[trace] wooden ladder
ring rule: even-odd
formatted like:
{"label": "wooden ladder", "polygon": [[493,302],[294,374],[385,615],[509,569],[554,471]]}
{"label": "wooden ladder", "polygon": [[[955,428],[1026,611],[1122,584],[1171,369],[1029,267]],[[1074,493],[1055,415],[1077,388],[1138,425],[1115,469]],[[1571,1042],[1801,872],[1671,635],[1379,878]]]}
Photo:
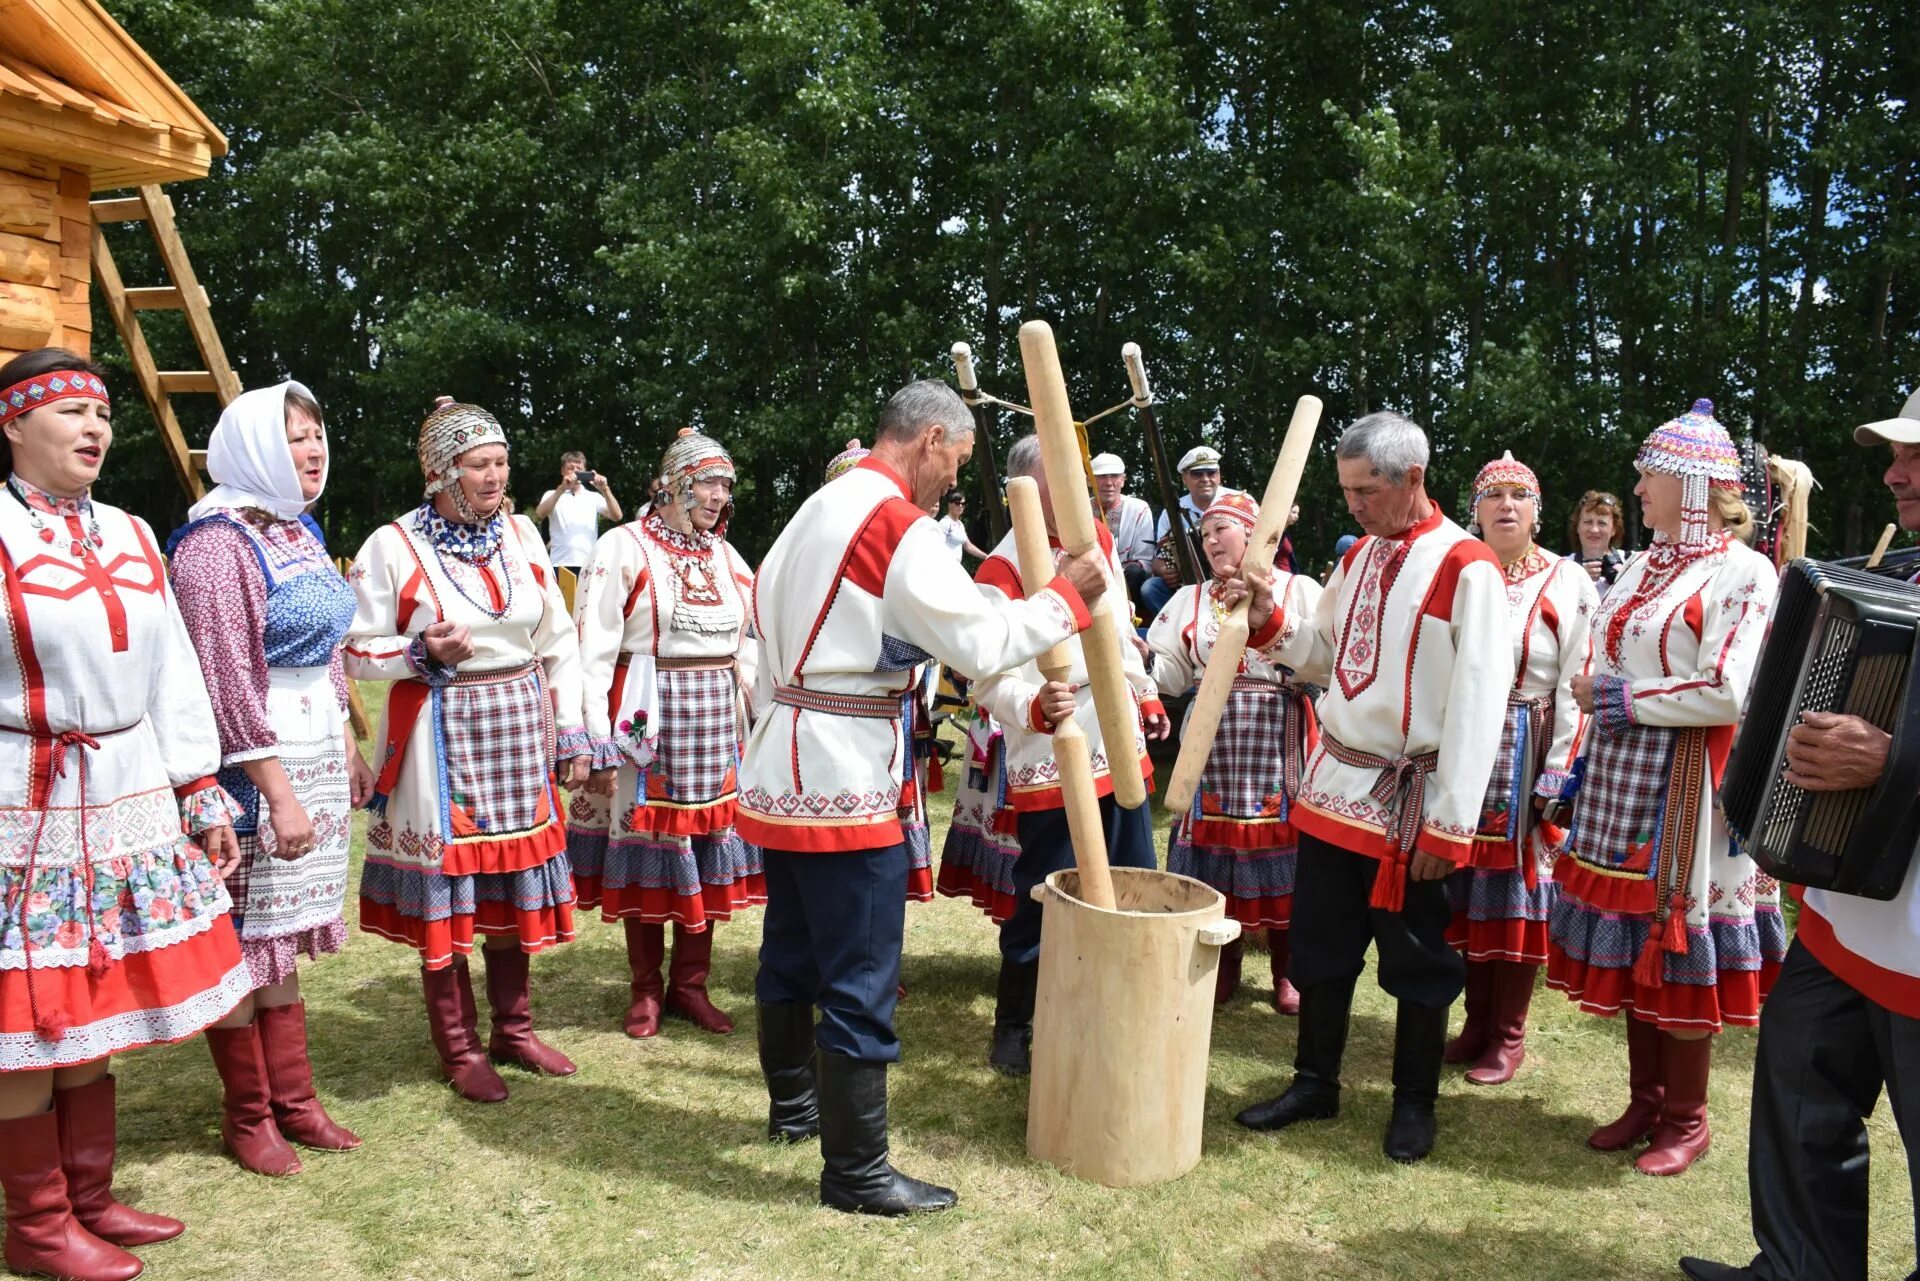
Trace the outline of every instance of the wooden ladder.
{"label": "wooden ladder", "polygon": [[[91,258],[94,281],[112,316],[130,364],[180,483],[193,500],[205,496],[201,475],[206,452],[189,446],[172,403],[174,394],[212,394],[222,410],[241,394],[242,387],[230,364],[211,314],[207,293],[198,280],[175,223],[172,199],[156,184],[137,186],[135,196],[92,200]],[[169,285],[127,287],[104,236],[105,224],[143,222],[149,227]],[[181,311],[205,367],[199,370],[169,371],[158,369],[141,327],[140,311]],[[356,683],[348,681],[350,713],[355,733],[369,739],[372,731]]]}
{"label": "wooden ladder", "polygon": [[[94,279],[109,310],[142,393],[182,486],[196,501],[205,492],[199,468],[205,453],[190,448],[170,399],[178,393],[213,394],[222,409],[241,393],[241,385],[230,365],[212,317],[206,292],[198,281],[175,222],[171,198],[157,185],[142,185],[134,196],[93,200],[91,257]],[[102,231],[106,223],[146,222],[152,236],[169,284],[149,287],[126,287]],[[139,312],[149,310],[182,311],[205,368],[166,372],[157,368],[140,324]]]}

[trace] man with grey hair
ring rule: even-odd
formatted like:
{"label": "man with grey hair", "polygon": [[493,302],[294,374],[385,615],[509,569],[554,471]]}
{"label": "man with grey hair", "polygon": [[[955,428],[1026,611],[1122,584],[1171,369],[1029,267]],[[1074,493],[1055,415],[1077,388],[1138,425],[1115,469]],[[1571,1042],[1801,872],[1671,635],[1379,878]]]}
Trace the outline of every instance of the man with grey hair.
{"label": "man with grey hair", "polygon": [[1289,977],[1301,993],[1295,1079],[1284,1094],[1239,1113],[1240,1124],[1263,1131],[1335,1116],[1351,1001],[1369,943],[1378,951],[1377,982],[1398,1001],[1393,1069],[1394,1100],[1383,1150],[1397,1162],[1419,1161],[1432,1149],[1434,1116],[1449,1007],[1462,991],[1465,965],[1444,936],[1451,914],[1444,877],[1468,861],[1501,734],[1515,668],[1502,569],[1488,548],[1445,517],[1425,491],[1428,442],[1421,428],[1398,414],[1375,412],[1343,432],[1336,451],[1340,482],[1350,513],[1367,534],[1339,562],[1312,618],[1290,619],[1274,607],[1268,583],[1250,582],[1252,646],[1267,659],[1328,690],[1318,707],[1323,734],[1306,767],[1291,817],[1300,834]]}
{"label": "man with grey hair", "polygon": [[822,1155],[821,1202],[842,1211],[891,1215],[943,1209],[956,1202],[954,1192],[901,1174],[888,1163],[887,1071],[900,1056],[894,1021],[909,865],[927,842],[924,802],[910,782],[919,670],[932,658],[979,678],[1022,664],[1087,627],[1109,580],[1099,548],[1063,562],[1058,577],[1023,601],[988,602],[949,553],[927,509],[952,487],[973,446],[973,417],[958,395],[939,382],[921,380],[887,402],[873,451],[806,501],[774,542],[754,581],[752,622],[760,642],[755,721],[739,771],[737,830],[764,851],[767,904],[756,987],[761,1065],[769,1086],[769,1137],[797,1141],[819,1134]]}
{"label": "man with grey hair", "polygon": [[[1000,927],[1001,962],[988,1064],[1007,1076],[1028,1074],[1041,941],[1041,911],[1030,892],[1050,874],[1075,865],[1052,740],[1054,728],[1072,717],[1086,734],[1110,864],[1151,870],[1156,864],[1149,807],[1123,808],[1112,797],[1109,751],[1134,753],[1147,777],[1152,775],[1145,739],[1165,739],[1171,725],[1137,648],[1122,646],[1122,665],[1137,706],[1136,731],[1125,745],[1106,744],[1092,697],[1091,680],[1078,638],[1067,644],[1071,662],[1064,680],[1047,680],[1033,660],[977,681],[972,694],[980,707],[992,715],[1004,734],[988,794],[1001,796],[1014,817],[1018,840],[1017,858],[970,858],[978,847],[963,830],[950,827],[939,881],[942,892],[982,903]],[[1009,532],[975,573],[980,592],[994,604],[1025,599],[1014,532]],[[1034,479],[1056,564],[1063,559],[1037,435],[1018,439],[1008,454],[1005,475]],[[1131,610],[1123,592],[1114,589],[1097,607],[1111,611],[1118,632],[1129,634]],[[1112,533],[1097,525],[1098,548],[1117,584],[1122,571]]]}

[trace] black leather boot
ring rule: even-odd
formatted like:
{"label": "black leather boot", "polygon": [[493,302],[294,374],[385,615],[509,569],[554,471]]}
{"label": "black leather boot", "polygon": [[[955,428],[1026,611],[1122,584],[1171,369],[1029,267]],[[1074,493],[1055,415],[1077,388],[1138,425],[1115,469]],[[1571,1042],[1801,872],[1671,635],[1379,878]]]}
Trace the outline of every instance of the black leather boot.
{"label": "black leather boot", "polygon": [[1339,1074],[1346,1041],[1355,980],[1347,980],[1301,989],[1294,1080],[1282,1095],[1243,1110],[1234,1119],[1249,1130],[1276,1131],[1301,1121],[1331,1119],[1339,1115]]}
{"label": "black leather boot", "polygon": [[802,1142],[816,1137],[821,1131],[815,1084],[814,1057],[815,1052],[813,1007],[809,1004],[792,1003],[758,1004],[758,1054],[770,1097],[768,1139],[778,1142]]}
{"label": "black leather boot", "polygon": [[947,1209],[958,1201],[954,1191],[912,1178],[894,1169],[888,1161],[887,1064],[851,1059],[821,1050],[817,1052],[821,1152],[824,1162],[819,1191],[822,1204],[845,1212],[897,1216]]}
{"label": "black leather boot", "polygon": [[1695,1257],[1682,1257],[1678,1263],[1683,1274],[1692,1281],[1756,1281],[1757,1274],[1748,1268],[1735,1266]]}
{"label": "black leather boot", "polygon": [[1020,963],[1003,958],[998,975],[995,1016],[987,1063],[996,1071],[1006,1076],[1019,1077],[1030,1075],[1032,1026],[1036,998],[1039,961]]}
{"label": "black leather boot", "polygon": [[1382,1146],[1386,1156],[1399,1163],[1413,1163],[1424,1159],[1432,1150],[1436,1133],[1435,1104],[1437,1099],[1449,1010],[1447,1006],[1426,1006],[1403,1001],[1398,1004],[1393,1065],[1394,1094],[1391,1115]]}

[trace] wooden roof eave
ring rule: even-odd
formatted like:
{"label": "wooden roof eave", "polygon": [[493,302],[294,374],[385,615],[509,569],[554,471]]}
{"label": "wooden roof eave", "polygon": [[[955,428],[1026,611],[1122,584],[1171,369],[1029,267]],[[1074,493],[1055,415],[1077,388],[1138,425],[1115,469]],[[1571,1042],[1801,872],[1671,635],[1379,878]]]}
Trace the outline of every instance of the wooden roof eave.
{"label": "wooden roof eave", "polygon": [[164,183],[205,177],[216,153],[205,136],[171,129],[161,130],[103,121],[96,116],[13,96],[0,96],[0,148],[49,158],[89,171],[92,189],[102,190],[147,183]]}

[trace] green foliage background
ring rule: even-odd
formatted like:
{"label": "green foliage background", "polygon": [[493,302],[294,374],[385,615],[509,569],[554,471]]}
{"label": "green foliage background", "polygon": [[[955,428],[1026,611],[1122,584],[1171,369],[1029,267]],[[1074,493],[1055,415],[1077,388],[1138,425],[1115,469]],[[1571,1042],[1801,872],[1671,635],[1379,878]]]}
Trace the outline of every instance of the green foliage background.
{"label": "green foliage background", "polygon": [[[1459,0],[1363,5],[1327,0],[875,0],[666,0],[610,5],[568,0],[109,0],[115,15],[225,130],[234,147],[209,180],[173,188],[181,223],[236,365],[248,385],[294,374],[328,406],[337,458],[321,517],[343,553],[418,494],[410,442],[432,396],[447,392],[494,408],[515,438],[520,502],[537,501],[565,447],[584,447],[630,506],[673,429],[692,422],[724,438],[743,466],[736,540],[756,556],[848,436],[866,436],[885,394],[911,376],[949,376],[948,345],[972,342],[988,388],[1025,399],[1013,335],[1022,318],[1053,321],[1080,410],[1123,399],[1122,341],[1144,346],[1174,451],[1201,437],[1225,451],[1229,482],[1259,485],[1296,396],[1317,392],[1335,424],[1379,406],[1407,411],[1434,431],[1437,492],[1452,501],[1481,462],[1508,446],[1543,474],[1551,544],[1578,490],[1629,487],[1632,450],[1646,430],[1706,394],[1731,426],[1808,461],[1824,485],[1814,508],[1816,551],[1859,551],[1887,517],[1878,457],[1849,443],[1852,423],[1891,414],[1920,375],[1920,24],[1901,2]],[[183,507],[142,411],[126,408],[107,493],[167,526]],[[1302,547],[1323,549],[1345,522],[1328,465],[1308,477]],[[1144,478],[1145,454],[1129,415],[1095,429]],[[114,232],[130,284],[156,280],[136,232]],[[171,318],[150,318],[164,366],[194,368]],[[99,351],[118,352],[102,311]]]}

